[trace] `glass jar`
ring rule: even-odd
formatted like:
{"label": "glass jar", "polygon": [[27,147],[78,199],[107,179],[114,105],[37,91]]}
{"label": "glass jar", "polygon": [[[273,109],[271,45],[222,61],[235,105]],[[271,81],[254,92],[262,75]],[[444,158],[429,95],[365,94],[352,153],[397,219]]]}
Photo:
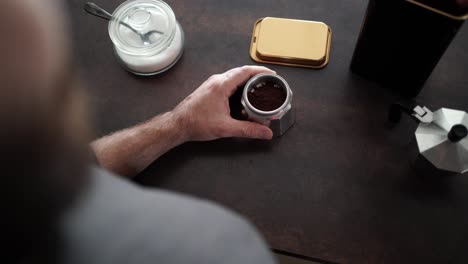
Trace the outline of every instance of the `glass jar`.
{"label": "glass jar", "polygon": [[165,71],[172,67],[179,59],[183,53],[184,39],[184,33],[173,12],[169,5],[162,1],[156,0],[128,0],[122,4],[114,11],[113,15],[114,19],[109,23],[109,35],[114,45],[114,49],[117,56],[122,65],[129,71],[135,74],[145,76],[154,75]]}

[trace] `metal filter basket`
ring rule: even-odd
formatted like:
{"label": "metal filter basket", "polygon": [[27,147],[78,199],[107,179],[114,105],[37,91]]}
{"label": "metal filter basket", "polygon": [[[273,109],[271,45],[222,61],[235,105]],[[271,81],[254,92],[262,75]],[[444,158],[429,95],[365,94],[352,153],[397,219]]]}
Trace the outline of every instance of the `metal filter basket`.
{"label": "metal filter basket", "polygon": [[[244,88],[241,100],[242,105],[244,109],[244,113],[246,114],[249,120],[267,125],[272,129],[274,137],[278,137],[284,134],[295,122],[295,112],[292,105],[293,93],[288,83],[281,76],[274,74],[260,74],[251,78],[247,83]],[[266,82],[272,82],[286,91],[286,98],[283,104],[277,109],[270,111],[263,111],[255,108],[249,100],[248,95],[249,92],[259,85]]]}

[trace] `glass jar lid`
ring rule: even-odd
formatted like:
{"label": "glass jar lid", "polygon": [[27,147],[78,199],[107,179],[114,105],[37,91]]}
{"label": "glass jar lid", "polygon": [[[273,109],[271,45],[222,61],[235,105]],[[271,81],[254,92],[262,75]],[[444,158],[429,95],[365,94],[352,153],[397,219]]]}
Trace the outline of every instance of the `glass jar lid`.
{"label": "glass jar lid", "polygon": [[128,54],[135,55],[146,55],[156,53],[166,48],[173,39],[176,31],[176,19],[171,7],[164,2],[157,0],[128,0],[122,4],[114,11],[113,15],[114,19],[109,24],[109,34],[112,41],[118,49]]}

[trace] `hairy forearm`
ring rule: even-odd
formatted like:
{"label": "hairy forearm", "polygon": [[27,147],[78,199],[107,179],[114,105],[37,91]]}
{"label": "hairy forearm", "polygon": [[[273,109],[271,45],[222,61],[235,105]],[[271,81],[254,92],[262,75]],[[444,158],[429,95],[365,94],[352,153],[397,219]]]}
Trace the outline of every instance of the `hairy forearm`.
{"label": "hairy forearm", "polygon": [[91,145],[101,166],[120,175],[132,177],[142,171],[154,161],[172,148],[184,142],[184,131],[175,117],[172,112],[169,112],[158,116],[142,124],[117,132],[94,141]]}
{"label": "hairy forearm", "polygon": [[100,165],[120,175],[133,176],[140,172],[162,155],[174,147],[187,141],[207,141],[225,137],[240,137],[262,139],[272,139],[272,131],[265,125],[247,121],[234,120],[230,115],[229,98],[240,85],[256,74],[274,72],[264,67],[252,66],[245,66],[230,70],[222,74],[213,75],[177,106],[172,111],[156,117],[149,121],[131,128],[123,130],[92,142],[92,146]]}

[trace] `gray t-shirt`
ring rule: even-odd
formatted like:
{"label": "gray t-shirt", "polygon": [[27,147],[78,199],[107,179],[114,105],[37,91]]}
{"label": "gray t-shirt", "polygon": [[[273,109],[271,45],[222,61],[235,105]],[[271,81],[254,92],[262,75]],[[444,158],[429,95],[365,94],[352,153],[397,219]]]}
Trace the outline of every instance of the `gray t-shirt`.
{"label": "gray t-shirt", "polygon": [[75,208],[69,211],[63,221],[65,252],[64,264],[112,264],[129,263],[133,264],[148,263],[172,264],[193,263],[207,264],[212,263],[243,264],[276,263],[265,243],[253,227],[243,218],[210,202],[154,189],[141,187],[100,169],[93,168],[90,187],[79,200]]}

